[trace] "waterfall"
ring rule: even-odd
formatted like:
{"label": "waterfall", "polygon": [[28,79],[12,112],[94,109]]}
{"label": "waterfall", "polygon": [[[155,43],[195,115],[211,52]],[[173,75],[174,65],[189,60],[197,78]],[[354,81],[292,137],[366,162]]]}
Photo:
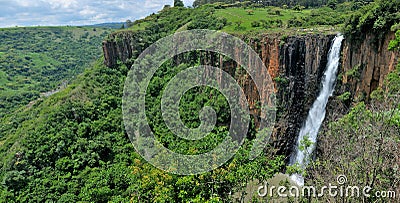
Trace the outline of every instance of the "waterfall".
{"label": "waterfall", "polygon": [[[339,64],[341,45],[344,38],[342,35],[338,34],[335,38],[328,55],[328,60],[327,67],[324,73],[324,76],[322,80],[322,88],[317,98],[314,102],[308,114],[306,121],[301,129],[297,140],[296,147],[290,158],[290,165],[298,163],[300,167],[304,169],[310,160],[310,156],[316,147],[317,135],[320,127],[325,117],[326,110],[325,110],[329,97],[333,94]],[[293,174],[290,178],[298,184],[298,185],[303,186],[304,184],[304,178],[299,174]],[[307,148],[301,147],[302,139],[303,141],[307,135],[311,145]]]}

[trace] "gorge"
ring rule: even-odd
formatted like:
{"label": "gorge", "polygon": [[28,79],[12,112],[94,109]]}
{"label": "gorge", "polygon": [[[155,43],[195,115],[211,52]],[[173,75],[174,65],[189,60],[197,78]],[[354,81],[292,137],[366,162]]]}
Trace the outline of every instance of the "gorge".
{"label": "gorge", "polygon": [[[342,41],[344,37],[342,35],[338,34],[335,38],[331,48],[329,52],[328,58],[328,62],[322,81],[322,86],[319,94],[317,98],[313,104],[309,112],[306,120],[300,131],[295,145],[295,149],[292,154],[290,158],[290,164],[292,165],[297,164],[304,169],[310,161],[311,156],[315,149],[317,144],[317,138],[318,132],[325,117],[326,111],[326,106],[328,102],[329,97],[332,96],[335,85],[338,69],[340,57],[340,53]],[[304,178],[299,174],[293,174],[291,177],[298,185],[303,186],[304,184]],[[303,142],[309,142],[308,144]]]}
{"label": "gorge", "polygon": [[[270,141],[272,148],[272,153],[286,155],[288,163],[301,128],[314,101],[317,97],[327,61],[329,51],[335,36],[330,34],[308,34],[286,37],[279,35],[262,35],[255,37],[247,37],[247,42],[257,52],[267,68],[269,73],[275,82],[278,112],[277,121]],[[386,75],[397,66],[398,53],[387,50],[387,45],[396,36],[390,31],[381,39],[377,40],[377,36],[371,33],[366,33],[362,41],[344,39],[341,48],[337,84],[335,92],[336,96],[349,91],[352,99],[362,99],[367,100],[372,91],[382,85]],[[120,62],[128,66],[132,63],[131,59],[136,57],[145,47],[133,31],[121,31],[112,34],[103,42],[104,64],[110,67],[114,67]],[[256,106],[258,99],[258,94],[252,83],[245,80],[237,80],[242,82],[249,102],[251,112],[256,118],[258,112]],[[218,66],[228,72],[234,73],[238,66],[229,62],[221,62],[221,57],[212,56],[205,63]],[[357,75],[348,74],[356,68]],[[335,111],[334,108],[327,111]],[[241,76],[235,75],[236,79]]]}
{"label": "gorge", "polygon": [[[183,7],[181,0],[175,0],[173,6],[159,4],[158,11],[140,19],[131,19],[112,30],[95,26],[18,27],[0,29],[0,88],[2,95],[0,101],[0,203],[21,202],[286,202],[400,202],[400,57],[400,0],[361,0],[315,1],[308,0],[272,1],[280,4],[263,4],[259,1],[197,0],[193,7]],[[279,195],[280,186],[300,187],[304,183],[304,188],[320,190],[329,185],[354,186],[372,189],[370,195],[348,196],[313,195],[310,191],[297,197],[288,196],[283,198]],[[215,30],[242,39],[238,47],[226,38],[209,38],[202,32],[174,38],[164,38],[175,33],[187,33],[193,31]],[[193,141],[190,133],[178,134],[169,126],[177,124],[188,129],[200,129],[205,120],[212,120],[208,133]],[[127,3],[106,7],[128,18],[145,4]],[[238,101],[247,119],[241,119],[231,111],[235,109],[225,95],[235,95],[242,94]],[[67,85],[51,95],[37,99],[41,93],[55,88],[64,81],[68,81]],[[256,189],[261,185],[266,190],[274,187],[276,194],[262,196]],[[197,66],[192,78],[184,77],[178,84],[177,77]],[[188,87],[193,81],[205,82],[211,79],[214,86],[201,85]],[[129,5],[132,11],[123,15],[117,8]],[[235,137],[236,130],[231,126],[240,126],[248,130]],[[189,51],[178,51],[183,42],[189,42]],[[203,168],[208,165],[210,170],[195,174],[192,169]],[[146,56],[145,50],[153,50],[162,56]],[[174,112],[165,112],[165,104],[172,104]],[[130,130],[134,130],[135,137],[146,138],[135,143]],[[177,160],[166,153],[171,151],[183,158]],[[375,195],[385,190],[392,198]],[[242,138],[236,152],[228,153],[237,143]],[[190,173],[175,173],[178,169],[190,169]],[[127,104],[126,97],[141,99]],[[164,97],[169,90],[175,96],[170,99]],[[220,155],[227,158],[223,163],[217,161]],[[167,39],[163,45],[154,43],[161,39]],[[242,55],[244,50],[251,52],[251,57]],[[210,154],[203,160],[193,158]],[[179,93],[179,85],[188,88]],[[237,123],[241,120],[248,120],[243,126]],[[128,126],[127,119],[137,125]],[[274,125],[262,128],[265,122]],[[157,168],[158,163],[164,164],[165,168]],[[130,79],[137,83],[126,85]],[[140,151],[137,144],[146,147]],[[205,68],[212,66],[217,72]],[[148,161],[153,156],[157,162]],[[262,69],[250,69],[261,65]],[[345,183],[337,181],[342,177]],[[153,150],[152,146],[162,146]]]}

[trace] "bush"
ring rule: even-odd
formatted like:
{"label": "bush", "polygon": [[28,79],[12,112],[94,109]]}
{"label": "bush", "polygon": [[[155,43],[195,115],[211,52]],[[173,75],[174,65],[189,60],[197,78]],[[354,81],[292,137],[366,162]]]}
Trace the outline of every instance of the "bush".
{"label": "bush", "polygon": [[355,66],[351,69],[347,71],[346,71],[345,75],[352,78],[357,79],[360,77],[360,72],[359,74],[360,69],[360,65],[357,65]]}
{"label": "bush", "polygon": [[389,46],[389,50],[400,50],[400,30],[398,30],[395,35],[396,36],[394,40],[390,41]]}
{"label": "bush", "polygon": [[303,6],[297,5],[293,7],[293,10],[297,11],[301,11],[306,7]]}
{"label": "bush", "polygon": [[288,84],[289,82],[289,80],[284,77],[277,77],[273,79],[276,83],[283,84]]}
{"label": "bush", "polygon": [[294,17],[288,20],[288,26],[291,27],[299,27],[303,26],[304,21],[298,18]]}
{"label": "bush", "polygon": [[348,101],[350,99],[351,95],[351,93],[350,92],[347,92],[343,93],[344,94],[338,96],[338,99],[344,102]]}
{"label": "bush", "polygon": [[253,21],[252,23],[251,21],[251,26],[254,27],[259,27],[260,26],[260,22],[258,21]]}

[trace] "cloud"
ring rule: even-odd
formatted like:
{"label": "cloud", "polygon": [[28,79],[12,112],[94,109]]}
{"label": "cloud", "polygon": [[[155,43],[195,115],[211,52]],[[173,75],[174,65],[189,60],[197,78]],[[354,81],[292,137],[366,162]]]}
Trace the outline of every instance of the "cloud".
{"label": "cloud", "polygon": [[[173,0],[0,0],[0,20],[0,27],[26,26],[47,25],[83,25],[110,22],[123,22],[128,19],[135,20],[156,12],[162,9],[165,4],[173,5]],[[194,0],[184,0],[185,5],[191,6]]]}
{"label": "cloud", "polygon": [[190,8],[193,4],[194,0],[183,0],[183,1],[185,5],[186,6],[190,6]]}

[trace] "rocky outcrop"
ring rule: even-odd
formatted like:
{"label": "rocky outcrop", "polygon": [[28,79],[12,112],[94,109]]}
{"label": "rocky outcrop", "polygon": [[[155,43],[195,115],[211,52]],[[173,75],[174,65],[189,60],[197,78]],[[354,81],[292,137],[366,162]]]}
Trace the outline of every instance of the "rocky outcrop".
{"label": "rocky outcrop", "polygon": [[343,81],[345,91],[350,91],[355,98],[368,99],[372,91],[383,85],[384,80],[387,74],[395,68],[397,64],[399,55],[398,52],[393,52],[388,50],[388,44],[395,36],[393,32],[389,32],[384,38],[379,40],[375,35],[368,33],[363,41],[353,41],[347,40],[344,42],[342,60],[343,60],[343,64],[342,83]]}
{"label": "rocky outcrop", "polygon": [[103,46],[102,44],[104,59],[104,64],[109,67],[115,67],[118,63],[118,61],[128,65],[132,64],[130,59],[135,58],[141,53],[145,44],[141,42],[141,38],[133,31],[120,31],[109,35],[107,40],[103,41]]}
{"label": "rocky outcrop", "polygon": [[117,65],[117,61],[118,55],[116,47],[116,43],[113,41],[103,41],[103,47],[102,45],[103,50],[104,60],[104,64],[108,67],[113,67]]}

